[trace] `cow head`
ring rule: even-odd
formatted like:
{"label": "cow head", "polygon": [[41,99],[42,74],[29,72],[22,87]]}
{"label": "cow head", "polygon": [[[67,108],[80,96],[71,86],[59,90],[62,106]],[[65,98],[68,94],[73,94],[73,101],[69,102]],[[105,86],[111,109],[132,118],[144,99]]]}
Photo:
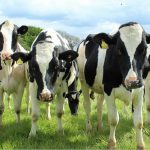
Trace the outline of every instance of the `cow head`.
{"label": "cow head", "polygon": [[144,63],[147,51],[147,43],[150,43],[150,35],[146,34],[142,27],[137,23],[133,22],[132,22],[125,24],[121,25],[117,33],[116,34],[112,36],[105,33],[101,33],[93,36],[92,39],[102,47],[100,48],[107,48],[107,45],[109,50],[113,50],[115,54],[115,59],[117,59],[122,77],[123,83],[127,89],[132,89],[140,87],[143,85],[142,74],[142,70]]}
{"label": "cow head", "polygon": [[3,22],[0,26],[0,48],[1,56],[2,60],[9,60],[11,59],[10,55],[16,50],[17,46],[17,39],[18,35],[22,35],[26,33],[28,29],[28,27],[27,26],[23,26],[19,27],[14,24],[13,23],[9,21],[7,21]]}
{"label": "cow head", "polygon": [[30,82],[32,82],[35,80],[37,84],[37,98],[42,101],[50,101],[53,99],[54,91],[54,87],[56,83],[57,80],[61,79],[61,84],[63,76],[65,72],[66,63],[71,61],[75,59],[78,55],[77,52],[76,52],[72,50],[68,50],[64,52],[59,52],[61,51],[57,48],[59,47],[54,47],[53,52],[49,51],[51,50],[49,49],[46,51],[44,48],[44,43],[39,43],[34,47],[30,53],[27,53],[17,52],[12,55],[11,58],[16,61],[20,60],[24,62],[30,61],[29,62]]}
{"label": "cow head", "polygon": [[68,98],[69,107],[72,115],[77,115],[77,113],[79,102],[79,97],[82,91],[81,90],[79,91],[72,91],[68,93],[64,93],[63,97],[64,96],[66,98]]}

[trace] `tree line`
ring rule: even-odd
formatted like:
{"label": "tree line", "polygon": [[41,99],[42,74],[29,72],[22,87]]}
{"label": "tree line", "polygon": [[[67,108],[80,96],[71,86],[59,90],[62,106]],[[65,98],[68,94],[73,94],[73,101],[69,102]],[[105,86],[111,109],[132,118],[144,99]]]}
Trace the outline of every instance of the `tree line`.
{"label": "tree line", "polygon": [[[30,51],[31,46],[34,40],[37,36],[42,30],[42,28],[37,27],[29,26],[28,31],[26,34],[19,37],[19,41],[24,48],[28,51]],[[63,37],[67,39],[71,48],[74,49],[74,47],[75,47],[80,43],[80,39],[78,37],[68,34],[67,32],[58,30],[57,32]]]}

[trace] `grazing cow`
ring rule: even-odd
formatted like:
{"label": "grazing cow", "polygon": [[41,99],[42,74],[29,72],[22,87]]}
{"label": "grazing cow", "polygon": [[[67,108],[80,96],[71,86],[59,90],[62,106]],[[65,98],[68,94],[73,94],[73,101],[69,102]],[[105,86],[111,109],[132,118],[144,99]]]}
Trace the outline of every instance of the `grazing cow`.
{"label": "grazing cow", "polygon": [[144,91],[142,74],[142,70],[144,65],[144,61],[146,56],[147,43],[150,43],[150,35],[146,34],[143,28],[138,23],[134,22],[130,22],[120,26],[117,32],[113,35],[109,35],[105,33],[101,33],[94,35],[89,35],[79,46],[78,50],[79,56],[77,59],[78,64],[80,73],[79,76],[81,83],[82,91],[84,98],[84,107],[86,114],[87,118],[86,127],[87,131],[91,130],[92,128],[90,120],[90,113],[91,111],[89,93],[89,88],[95,92],[101,94],[101,99],[98,103],[98,128],[101,128],[102,124],[102,112],[103,94],[107,104],[108,110],[108,117],[110,128],[110,132],[108,144],[108,148],[112,148],[116,147],[115,129],[119,121],[119,115],[117,111],[115,102],[115,98],[118,98],[122,100],[127,104],[133,102],[134,108],[133,120],[136,132],[136,140],[138,148],[144,149],[144,144],[142,132],[143,123],[142,114],[143,97]]}
{"label": "grazing cow", "polygon": [[80,91],[77,91],[78,73],[79,75],[77,63],[76,61],[72,61],[72,62],[67,63],[67,67],[69,72],[67,73],[69,73],[67,79],[66,77],[68,88],[68,92],[64,93],[64,97],[68,99],[68,102],[70,110],[72,115],[77,115],[78,108],[79,102],[79,97],[81,93],[81,89]]}
{"label": "grazing cow", "polygon": [[17,42],[18,35],[22,35],[26,33],[28,29],[28,27],[27,26],[23,26],[19,27],[11,22],[9,21],[4,21],[0,26],[0,125],[2,125],[2,115],[4,111],[4,107],[3,96],[5,91],[8,95],[12,94],[14,101],[14,108],[16,113],[17,119],[17,123],[20,119],[20,107],[23,93],[26,82],[25,69],[25,65],[19,65],[13,62],[13,61],[10,56],[12,54],[15,52],[25,52],[24,48]]}
{"label": "grazing cow", "polygon": [[55,95],[57,95],[56,114],[57,114],[58,124],[58,131],[63,131],[62,125],[61,118],[64,112],[63,110],[63,106],[65,98],[63,97],[64,93],[68,90],[67,79],[69,71],[68,70],[68,64],[72,61],[78,56],[77,52],[73,51],[74,50],[69,50],[69,46],[67,41],[60,36],[57,32],[51,29],[49,29],[41,31],[33,43],[31,49],[30,53],[23,53],[19,52],[12,55],[12,59],[16,61],[20,59],[24,62],[28,61],[29,67],[30,80],[29,85],[29,89],[31,97],[32,115],[32,125],[31,130],[29,134],[29,136],[35,136],[36,134],[36,123],[39,117],[39,102],[41,101],[45,102],[49,102],[53,100]]}

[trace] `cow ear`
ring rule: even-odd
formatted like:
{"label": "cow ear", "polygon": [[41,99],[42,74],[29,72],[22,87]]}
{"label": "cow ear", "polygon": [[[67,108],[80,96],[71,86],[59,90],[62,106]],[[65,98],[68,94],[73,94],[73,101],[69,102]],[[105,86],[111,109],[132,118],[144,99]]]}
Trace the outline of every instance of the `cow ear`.
{"label": "cow ear", "polygon": [[108,49],[109,45],[116,43],[115,42],[115,38],[114,40],[113,36],[110,35],[105,33],[101,33],[97,34],[92,37],[93,41],[100,45],[101,48],[104,49]]}
{"label": "cow ear", "polygon": [[28,27],[24,25],[22,26],[21,27],[17,29],[18,34],[23,35],[28,31]]}
{"label": "cow ear", "polygon": [[150,34],[146,34],[146,40],[147,44],[150,44]]}
{"label": "cow ear", "polygon": [[29,53],[17,52],[13,54],[12,53],[11,57],[13,60],[17,62],[17,64],[21,64],[27,62],[29,59],[30,61],[32,56],[31,52]]}
{"label": "cow ear", "polygon": [[78,53],[77,52],[72,50],[70,50],[60,53],[58,58],[60,59],[58,60],[64,60],[68,62],[72,61],[78,57]]}

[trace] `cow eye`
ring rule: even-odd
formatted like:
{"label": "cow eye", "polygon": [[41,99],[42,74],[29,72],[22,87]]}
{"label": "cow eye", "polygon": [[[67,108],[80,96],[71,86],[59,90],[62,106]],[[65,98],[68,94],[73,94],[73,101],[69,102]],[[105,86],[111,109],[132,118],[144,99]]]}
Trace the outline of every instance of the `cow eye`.
{"label": "cow eye", "polygon": [[55,70],[56,70],[60,67],[58,65],[55,65]]}

